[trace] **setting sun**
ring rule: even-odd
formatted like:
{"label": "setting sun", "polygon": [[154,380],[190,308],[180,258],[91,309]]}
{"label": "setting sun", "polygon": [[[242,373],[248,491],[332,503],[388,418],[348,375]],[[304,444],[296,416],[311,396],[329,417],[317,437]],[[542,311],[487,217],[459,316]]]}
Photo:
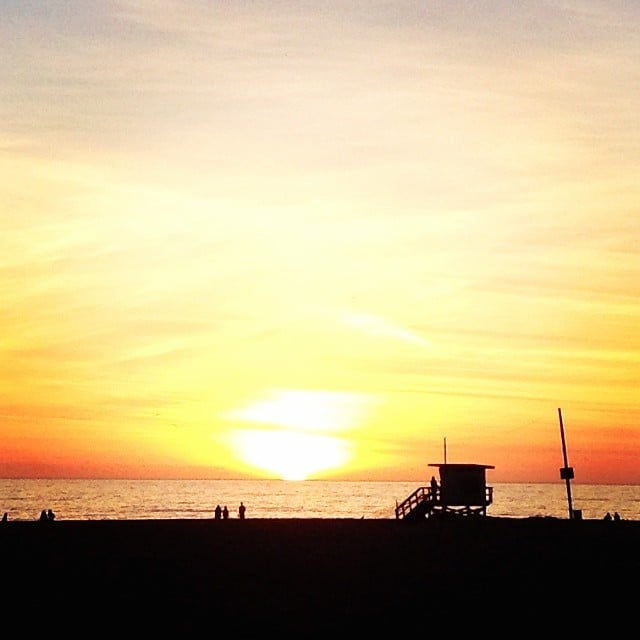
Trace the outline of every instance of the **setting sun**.
{"label": "setting sun", "polygon": [[315,473],[343,467],[350,460],[350,448],[347,440],[333,435],[338,431],[358,426],[363,416],[368,399],[364,394],[285,389],[272,391],[265,397],[245,407],[231,411],[226,416],[233,421],[263,425],[264,429],[234,428],[230,437],[232,448],[237,456],[246,464],[288,480],[300,480],[308,478]]}
{"label": "setting sun", "polygon": [[233,443],[240,458],[257,469],[275,475],[284,480],[305,480],[315,473],[329,469],[340,467],[348,461],[349,457],[347,444],[339,438],[284,431],[269,430],[265,431],[251,430],[240,430],[233,434]]}

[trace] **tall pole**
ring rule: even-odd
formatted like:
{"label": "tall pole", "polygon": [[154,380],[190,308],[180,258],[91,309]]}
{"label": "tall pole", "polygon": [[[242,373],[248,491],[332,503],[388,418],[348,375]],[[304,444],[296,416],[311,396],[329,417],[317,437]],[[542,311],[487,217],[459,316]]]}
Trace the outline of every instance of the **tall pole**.
{"label": "tall pole", "polygon": [[447,461],[447,453],[446,436],[444,439],[444,462],[446,465]]}
{"label": "tall pole", "polygon": [[563,453],[564,467],[560,469],[560,478],[565,479],[568,503],[569,519],[573,519],[574,514],[573,513],[570,481],[574,476],[573,468],[568,466],[568,462],[565,438],[563,422],[561,408],[558,408],[558,412],[561,436],[562,448]]}

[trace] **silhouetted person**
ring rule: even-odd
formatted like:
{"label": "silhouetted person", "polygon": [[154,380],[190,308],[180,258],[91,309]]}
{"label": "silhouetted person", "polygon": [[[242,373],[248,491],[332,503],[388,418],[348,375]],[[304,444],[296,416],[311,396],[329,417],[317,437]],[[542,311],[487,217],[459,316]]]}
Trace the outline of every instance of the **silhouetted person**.
{"label": "silhouetted person", "polygon": [[433,477],[432,475],[430,483],[431,487],[431,493],[433,498],[435,499],[437,495],[438,491],[438,483],[434,475]]}
{"label": "silhouetted person", "polygon": [[48,520],[48,516],[47,511],[43,509],[41,512],[40,517],[40,521],[43,522],[47,522]]}
{"label": "silhouetted person", "polygon": [[616,521],[620,521],[621,519],[621,518],[618,512],[614,512],[613,520]]}
{"label": "silhouetted person", "polygon": [[612,519],[612,517],[610,513],[611,512],[607,512],[604,517],[605,522],[606,521],[611,521]]}
{"label": "silhouetted person", "polygon": [[47,515],[47,519],[52,522],[55,520],[55,513],[51,510],[53,509],[48,509]]}
{"label": "silhouetted person", "polygon": [[215,507],[214,514],[214,518],[217,520],[221,519],[222,515],[222,510],[219,504]]}
{"label": "silhouetted person", "polygon": [[229,511],[226,505],[223,508],[222,513],[223,519],[228,519],[229,515]]}
{"label": "silhouetted person", "polygon": [[7,522],[8,520],[8,513],[6,512],[5,511],[2,518],[2,522]]}
{"label": "silhouetted person", "polygon": [[239,518],[241,519],[245,519],[245,516],[246,508],[242,501],[241,502],[238,511]]}

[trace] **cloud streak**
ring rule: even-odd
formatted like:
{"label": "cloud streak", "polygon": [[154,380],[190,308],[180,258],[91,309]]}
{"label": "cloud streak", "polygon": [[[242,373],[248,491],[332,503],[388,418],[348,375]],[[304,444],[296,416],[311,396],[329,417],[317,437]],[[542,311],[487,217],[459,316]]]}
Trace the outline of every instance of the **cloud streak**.
{"label": "cloud streak", "polygon": [[[0,293],[0,394],[13,438],[21,428],[29,434],[30,460],[45,459],[52,442],[76,456],[118,458],[126,447],[145,452],[147,466],[163,469],[205,458],[229,427],[229,406],[238,420],[257,425],[258,413],[272,420],[300,422],[275,411],[285,400],[328,424],[339,417],[323,413],[313,398],[350,416],[360,434],[380,443],[408,438],[395,452],[439,440],[440,434],[495,450],[495,467],[517,452],[501,443],[499,426],[530,416],[536,426],[562,402],[584,441],[620,450],[629,434],[613,434],[600,409],[603,401],[630,426],[636,415],[628,409],[638,375],[640,263],[637,252],[640,142],[635,105],[640,104],[638,8],[634,3],[527,2],[507,11],[500,3],[350,2],[88,2],[58,6],[3,3],[0,101],[4,125],[0,137]],[[58,408],[77,404],[78,415],[94,417],[96,451],[64,421]],[[351,463],[360,472],[390,459],[360,455],[354,439]],[[170,423],[180,424],[185,441],[162,435]],[[116,442],[103,419],[106,409],[121,438]],[[224,449],[215,469],[237,463]],[[159,425],[149,418],[158,405],[164,412]]]}

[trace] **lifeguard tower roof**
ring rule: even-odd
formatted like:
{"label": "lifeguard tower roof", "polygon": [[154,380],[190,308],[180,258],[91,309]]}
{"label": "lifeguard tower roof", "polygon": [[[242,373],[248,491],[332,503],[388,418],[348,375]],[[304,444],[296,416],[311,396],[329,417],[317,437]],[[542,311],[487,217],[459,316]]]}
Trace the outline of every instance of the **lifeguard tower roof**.
{"label": "lifeguard tower roof", "polygon": [[493,469],[496,467],[493,465],[489,465],[470,463],[429,463],[429,466],[434,467],[440,468],[445,467],[457,469]]}

